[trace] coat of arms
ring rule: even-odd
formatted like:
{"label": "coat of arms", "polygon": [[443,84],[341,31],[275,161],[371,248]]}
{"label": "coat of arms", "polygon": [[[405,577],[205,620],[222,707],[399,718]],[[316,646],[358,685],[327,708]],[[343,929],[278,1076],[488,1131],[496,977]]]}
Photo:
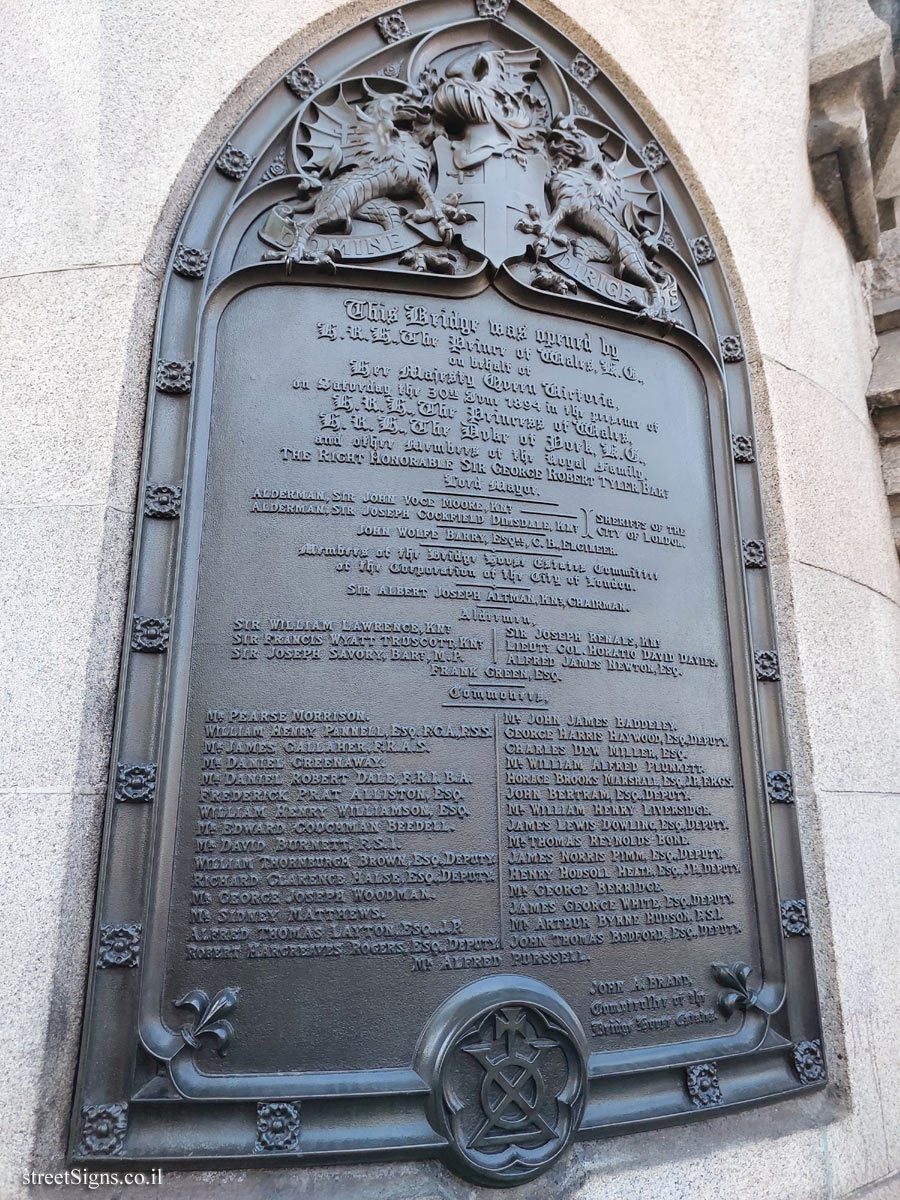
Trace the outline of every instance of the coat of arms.
{"label": "coat of arms", "polygon": [[297,180],[297,199],[272,208],[259,234],[272,248],[265,257],[283,260],[287,269],[307,261],[332,270],[338,262],[392,261],[400,271],[462,274],[474,263],[527,263],[530,286],[564,295],[584,291],[666,322],[679,301],[675,280],[657,260],[663,226],[663,202],[650,169],[619,132],[577,115],[560,71],[542,51],[530,46],[514,49],[484,43],[444,56],[425,38],[407,57],[405,75],[353,78],[320,89],[300,107],[291,148]]}

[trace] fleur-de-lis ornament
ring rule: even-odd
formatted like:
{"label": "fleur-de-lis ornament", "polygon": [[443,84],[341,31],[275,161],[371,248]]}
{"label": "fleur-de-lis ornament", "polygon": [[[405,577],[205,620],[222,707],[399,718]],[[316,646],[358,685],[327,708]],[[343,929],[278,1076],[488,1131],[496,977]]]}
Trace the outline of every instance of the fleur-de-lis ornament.
{"label": "fleur-de-lis ornament", "polygon": [[718,1000],[719,1007],[725,1016],[730,1017],[736,1008],[745,1012],[755,1008],[767,1015],[772,1015],[772,1011],[759,1002],[759,989],[755,989],[750,986],[749,979],[752,969],[751,965],[741,962],[737,962],[731,965],[720,963],[713,963],[711,969],[716,981],[729,990],[721,993]]}
{"label": "fleur-de-lis ornament", "polygon": [[224,1018],[236,1008],[240,988],[228,987],[222,989],[210,1000],[208,993],[201,989],[191,990],[174,1003],[174,1007],[192,1009],[196,1015],[194,1021],[181,1026],[180,1033],[186,1045],[195,1050],[202,1047],[201,1038],[208,1037],[214,1039],[216,1053],[224,1057],[234,1031],[230,1022]]}

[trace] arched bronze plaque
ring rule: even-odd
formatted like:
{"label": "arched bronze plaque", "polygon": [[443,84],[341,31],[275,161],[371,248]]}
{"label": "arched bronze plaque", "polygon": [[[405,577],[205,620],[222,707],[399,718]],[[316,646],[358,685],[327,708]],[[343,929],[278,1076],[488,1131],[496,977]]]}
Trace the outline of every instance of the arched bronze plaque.
{"label": "arched bronze plaque", "polygon": [[821,1084],[824,1072],[787,754],[742,342],[711,241],[662,147],[588,57],[518,3],[423,0],[358,27],[303,61],[252,110],[213,160],[173,248],[153,367],[144,478],[73,1149],[76,1161],[307,1162],[347,1155],[440,1156],[470,1180],[503,1185],[529,1180],[563,1155],[572,1139],[717,1113]]}

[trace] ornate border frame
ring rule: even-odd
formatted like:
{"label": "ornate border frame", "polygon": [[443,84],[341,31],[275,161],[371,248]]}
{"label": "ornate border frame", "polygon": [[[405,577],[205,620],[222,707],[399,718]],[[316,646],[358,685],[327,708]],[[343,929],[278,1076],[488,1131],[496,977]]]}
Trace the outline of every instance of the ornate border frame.
{"label": "ornate border frame", "polygon": [[[752,431],[751,395],[736,314],[709,235],[685,186],[650,130],[616,88],[576,46],[517,0],[473,0],[432,0],[412,0],[403,9],[372,19],[317,49],[269,90],[240,122],[203,174],[172,251],[157,322],[124,648],[83,1041],[70,1148],[73,1162],[136,1161],[185,1167],[325,1161],[342,1156],[453,1158],[453,1148],[428,1119],[431,1088],[426,1068],[294,1080],[286,1091],[284,1076],[255,1077],[214,1096],[190,1053],[203,1033],[227,1033],[229,999],[196,993],[194,1039],[168,1028],[140,984],[143,962],[155,962],[172,843],[177,795],[168,731],[183,720],[184,694],[168,669],[169,650],[190,646],[192,560],[196,566],[200,528],[187,509],[202,500],[204,422],[208,422],[211,381],[197,369],[226,304],[242,290],[286,280],[275,265],[232,268],[244,233],[260,212],[293,193],[277,149],[295,121],[298,101],[324,83],[351,74],[383,72],[398,49],[438,26],[473,28],[486,20],[539,46],[562,71],[575,102],[589,106],[642,152],[665,197],[668,239],[660,260],[676,272],[695,330],[646,323],[640,331],[679,347],[701,369],[710,399],[718,511],[725,514],[723,551],[742,742],[754,878],[760,912],[764,984],[754,991],[740,971],[720,980],[745,1018],[737,1036],[715,1041],[716,1062],[709,1062],[710,1038],[680,1044],[678,1057],[664,1049],[593,1053],[588,1060],[585,1103],[575,1136],[579,1139],[643,1129],[778,1099],[825,1083],[809,926],[780,692],[771,594],[766,569],[765,537]],[[330,279],[303,265],[289,278],[292,286],[355,286],[452,296],[488,286],[487,278],[399,275],[369,267],[340,266]],[[635,317],[612,305],[579,299],[565,304],[586,321],[633,331]],[[539,311],[550,303],[503,268],[494,284],[516,303]],[[361,1102],[359,1121],[336,1108]]]}

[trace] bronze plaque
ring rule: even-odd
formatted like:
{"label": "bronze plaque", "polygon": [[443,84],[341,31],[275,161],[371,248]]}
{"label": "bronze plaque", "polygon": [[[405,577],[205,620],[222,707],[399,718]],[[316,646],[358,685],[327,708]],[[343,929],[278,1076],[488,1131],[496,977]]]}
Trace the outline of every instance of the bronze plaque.
{"label": "bronze plaque", "polygon": [[80,1160],[303,1162],[344,1155],[442,1156],[455,1171],[482,1183],[519,1184],[553,1165],[573,1139],[717,1112],[821,1084],[824,1070],[784,737],[743,351],[710,241],[662,152],[591,62],[518,4],[475,13],[421,2],[362,27],[291,71],[223,148],[184,223],[161,316],[136,569],[72,1155]]}

